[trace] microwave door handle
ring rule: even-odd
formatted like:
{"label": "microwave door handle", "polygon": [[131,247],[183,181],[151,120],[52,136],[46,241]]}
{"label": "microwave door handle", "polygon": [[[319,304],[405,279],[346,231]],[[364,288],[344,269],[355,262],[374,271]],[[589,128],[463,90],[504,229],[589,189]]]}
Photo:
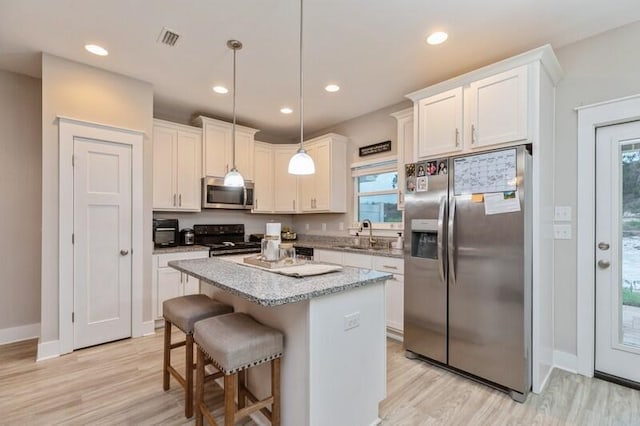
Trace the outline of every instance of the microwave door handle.
{"label": "microwave door handle", "polygon": [[437,244],[439,263],[439,271],[441,282],[446,285],[445,279],[444,268],[444,257],[445,253],[443,249],[444,222],[444,218],[446,202],[446,196],[442,196],[440,201],[438,221],[437,238]]}
{"label": "microwave door handle", "polygon": [[246,209],[247,203],[247,191],[246,186],[243,186],[243,207],[245,207]]}
{"label": "microwave door handle", "polygon": [[449,210],[448,231],[448,256],[449,272],[450,282],[451,286],[455,286],[456,282],[456,265],[455,261],[454,238],[455,219],[456,207],[456,199],[453,195],[450,200]]}

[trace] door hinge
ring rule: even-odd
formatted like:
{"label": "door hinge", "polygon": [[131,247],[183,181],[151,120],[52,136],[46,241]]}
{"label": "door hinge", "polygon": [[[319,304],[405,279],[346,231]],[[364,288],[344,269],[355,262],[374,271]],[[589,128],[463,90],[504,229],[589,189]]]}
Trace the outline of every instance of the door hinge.
{"label": "door hinge", "polygon": [[72,244],[75,244],[75,235],[76,234],[72,233]]}
{"label": "door hinge", "polygon": [[72,323],[76,322],[75,321],[75,312],[72,312]]}

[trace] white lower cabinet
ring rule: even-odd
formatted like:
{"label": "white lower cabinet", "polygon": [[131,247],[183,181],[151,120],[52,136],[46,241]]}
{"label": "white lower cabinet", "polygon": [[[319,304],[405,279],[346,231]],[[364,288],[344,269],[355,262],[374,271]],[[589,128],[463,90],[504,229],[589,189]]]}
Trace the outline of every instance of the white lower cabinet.
{"label": "white lower cabinet", "polygon": [[374,256],[366,254],[355,253],[322,249],[314,249],[314,261],[341,265],[366,269],[373,269],[379,271],[392,273],[393,277],[388,280],[386,284],[386,323],[388,336],[397,339],[401,339],[403,334],[404,310],[404,259],[400,258],[394,258],[383,256]]}
{"label": "white lower cabinet", "polygon": [[181,260],[205,258],[209,258],[209,252],[205,250],[202,251],[160,254],[153,255],[153,272],[152,283],[153,315],[157,327],[162,325],[162,305],[164,301],[168,299],[185,295],[200,293],[200,281],[169,266],[168,262],[176,260]]}

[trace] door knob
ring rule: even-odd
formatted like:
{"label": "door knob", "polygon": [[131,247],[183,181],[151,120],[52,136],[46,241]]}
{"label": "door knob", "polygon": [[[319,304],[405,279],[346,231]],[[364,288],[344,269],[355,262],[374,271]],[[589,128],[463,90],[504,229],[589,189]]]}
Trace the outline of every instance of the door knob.
{"label": "door knob", "polygon": [[601,250],[608,250],[610,247],[609,243],[601,242],[598,244],[598,248]]}
{"label": "door knob", "polygon": [[610,267],[610,262],[605,260],[600,260],[598,261],[598,265],[601,269],[605,269]]}
{"label": "door knob", "polygon": [[120,249],[120,254],[123,256],[129,255],[127,254],[129,253],[128,250],[122,249],[121,251]]}

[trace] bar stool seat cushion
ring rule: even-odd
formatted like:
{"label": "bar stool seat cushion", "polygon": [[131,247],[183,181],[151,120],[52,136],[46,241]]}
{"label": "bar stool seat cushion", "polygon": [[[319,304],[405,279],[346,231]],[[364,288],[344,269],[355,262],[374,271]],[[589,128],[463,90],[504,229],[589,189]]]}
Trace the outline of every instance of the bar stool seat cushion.
{"label": "bar stool seat cushion", "polygon": [[221,315],[233,312],[233,307],[222,303],[202,294],[197,294],[193,295],[181,296],[163,301],[163,317],[187,334],[193,333],[195,323],[203,319],[216,315]]}
{"label": "bar stool seat cushion", "polygon": [[232,374],[243,369],[273,360],[282,356],[283,348],[283,334],[279,331],[266,326],[256,321],[249,315],[242,313],[232,313],[202,320],[195,325],[194,340],[199,346],[211,359],[218,368],[225,374]]}

